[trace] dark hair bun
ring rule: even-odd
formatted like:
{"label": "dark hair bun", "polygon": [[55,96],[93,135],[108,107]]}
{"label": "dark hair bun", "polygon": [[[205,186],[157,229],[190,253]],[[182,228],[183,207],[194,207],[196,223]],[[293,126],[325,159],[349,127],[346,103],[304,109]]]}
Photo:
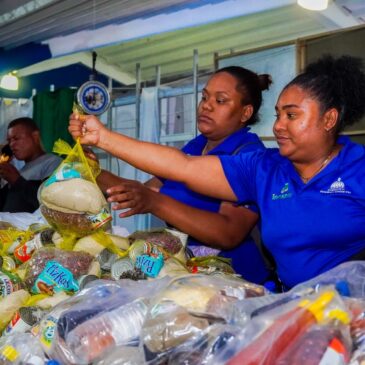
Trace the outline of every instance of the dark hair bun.
{"label": "dark hair bun", "polygon": [[260,88],[263,92],[263,90],[268,90],[271,84],[273,83],[271,75],[267,74],[262,74],[258,75],[258,76]]}
{"label": "dark hair bun", "polygon": [[347,125],[351,125],[358,121],[365,114],[365,77],[362,60],[358,58],[346,55],[336,58],[330,55],[325,55],[315,63],[308,65],[305,72],[321,80],[331,95],[331,100],[334,105],[339,105],[341,113],[340,124],[340,131]]}

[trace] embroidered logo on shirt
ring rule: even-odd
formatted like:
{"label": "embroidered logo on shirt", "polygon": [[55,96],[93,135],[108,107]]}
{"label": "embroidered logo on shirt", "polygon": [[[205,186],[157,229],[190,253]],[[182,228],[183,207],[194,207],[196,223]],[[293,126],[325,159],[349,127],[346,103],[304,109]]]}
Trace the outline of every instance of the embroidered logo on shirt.
{"label": "embroidered logo on shirt", "polygon": [[287,183],[286,182],[280,191],[280,194],[272,194],[272,200],[285,199],[291,198],[293,193],[289,192],[289,184]]}
{"label": "embroidered logo on shirt", "polygon": [[325,190],[320,190],[320,193],[329,194],[335,194],[333,193],[340,194],[351,194],[351,191],[346,190],[346,188],[345,184],[341,179],[340,177],[330,185],[329,189]]}

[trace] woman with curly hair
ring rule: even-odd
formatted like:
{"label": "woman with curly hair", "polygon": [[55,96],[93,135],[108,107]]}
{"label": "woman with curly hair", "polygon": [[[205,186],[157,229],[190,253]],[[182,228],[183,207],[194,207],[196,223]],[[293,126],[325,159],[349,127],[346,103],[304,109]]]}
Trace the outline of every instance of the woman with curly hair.
{"label": "woman with curly hair", "polygon": [[[365,250],[365,147],[339,134],[345,127],[358,121],[365,113],[365,76],[360,60],[349,56],[343,56],[336,59],[330,56],[326,56],[307,67],[305,71],[293,79],[281,92],[276,105],[276,118],[273,129],[279,148],[265,150],[233,156],[207,156],[197,157],[187,156],[172,148],[143,142],[109,131],[94,116],[82,121],[75,116],[71,117],[69,129],[74,138],[80,137],[82,143],[96,145],[140,169],[159,176],[183,182],[193,190],[225,200],[235,201],[241,204],[253,203],[258,206],[261,219],[261,231],[263,242],[274,258],[277,266],[277,273],[285,289],[312,278],[352,258]],[[109,201],[122,202],[123,197],[121,193],[114,195],[111,187]]]}

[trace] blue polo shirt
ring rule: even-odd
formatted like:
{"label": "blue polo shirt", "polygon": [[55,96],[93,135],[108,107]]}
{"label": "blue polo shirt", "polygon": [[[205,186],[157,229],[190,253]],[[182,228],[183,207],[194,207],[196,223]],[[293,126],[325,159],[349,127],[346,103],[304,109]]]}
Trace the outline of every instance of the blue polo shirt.
{"label": "blue polo shirt", "polygon": [[[218,255],[232,259],[232,265],[235,271],[243,276],[246,280],[257,283],[261,283],[270,275],[260,252],[252,238],[248,237],[245,241],[234,249],[221,251]],[[218,212],[222,201],[196,193],[187,188],[184,184],[170,180],[162,180],[164,184],[160,190],[160,192],[193,207],[213,212]],[[264,146],[256,134],[249,132],[249,128],[246,127],[234,133],[225,139],[223,142],[208,153],[210,155],[221,155],[244,154],[259,150],[264,150]],[[200,156],[207,142],[207,138],[202,135],[200,135],[189,142],[183,147],[182,151],[187,154],[195,156]],[[188,246],[203,245],[189,236]],[[256,212],[255,207],[250,207]]]}
{"label": "blue polo shirt", "polygon": [[284,285],[289,288],[314,277],[338,265],[365,248],[365,147],[351,142],[349,138],[342,136],[337,140],[343,147],[340,152],[325,168],[305,185],[288,159],[280,155],[278,149],[273,149],[230,157],[221,156],[221,161],[226,177],[240,202],[255,202],[259,208],[262,228],[261,233],[264,244],[272,254],[277,264],[277,272]]}

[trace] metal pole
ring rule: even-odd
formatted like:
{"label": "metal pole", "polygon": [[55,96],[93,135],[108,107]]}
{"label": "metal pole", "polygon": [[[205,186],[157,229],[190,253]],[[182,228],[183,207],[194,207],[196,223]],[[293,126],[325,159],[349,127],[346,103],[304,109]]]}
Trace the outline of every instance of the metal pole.
{"label": "metal pole", "polygon": [[141,68],[139,63],[137,63],[136,66],[136,138],[139,139],[140,137],[140,109],[141,89]]}
{"label": "metal pole", "polygon": [[156,82],[156,87],[159,88],[161,83],[161,66],[159,65],[157,66],[156,67],[156,77],[155,84]]}
{"label": "metal pole", "polygon": [[[160,88],[161,80],[161,66],[156,66],[156,72],[155,85],[157,89],[157,96],[158,94],[158,89]],[[161,130],[161,126],[160,107],[160,100],[161,99],[157,98],[158,106],[158,123],[159,137],[157,143],[160,143]],[[148,231],[149,230],[152,228],[152,214],[146,214],[145,217],[145,227]]]}
{"label": "metal pole", "polygon": [[193,103],[192,120],[192,124],[193,122],[195,132],[195,136],[197,136],[198,132],[197,123],[197,116],[198,96],[198,51],[196,48],[193,53]]}
{"label": "metal pole", "polygon": [[[110,130],[112,130],[112,108],[111,105],[107,111],[107,128]],[[108,171],[112,171],[112,158],[111,154],[108,153],[107,156],[106,166]],[[108,90],[110,94],[111,99],[112,97],[112,78],[109,77],[108,80]],[[119,163],[118,160],[117,163]]]}
{"label": "metal pole", "polygon": [[[137,63],[136,66],[136,98],[135,111],[136,117],[135,132],[135,136],[138,140],[140,137],[140,102],[141,82],[141,68],[139,63]],[[135,179],[136,181],[138,176],[137,173],[137,169],[135,169]]]}
{"label": "metal pole", "polygon": [[[161,66],[156,66],[156,78],[155,82],[157,90],[157,95],[159,90],[161,82]],[[159,136],[158,143],[160,143],[161,129],[161,123],[160,106],[160,100],[158,97],[158,104],[159,102],[158,109],[158,120]]]}

